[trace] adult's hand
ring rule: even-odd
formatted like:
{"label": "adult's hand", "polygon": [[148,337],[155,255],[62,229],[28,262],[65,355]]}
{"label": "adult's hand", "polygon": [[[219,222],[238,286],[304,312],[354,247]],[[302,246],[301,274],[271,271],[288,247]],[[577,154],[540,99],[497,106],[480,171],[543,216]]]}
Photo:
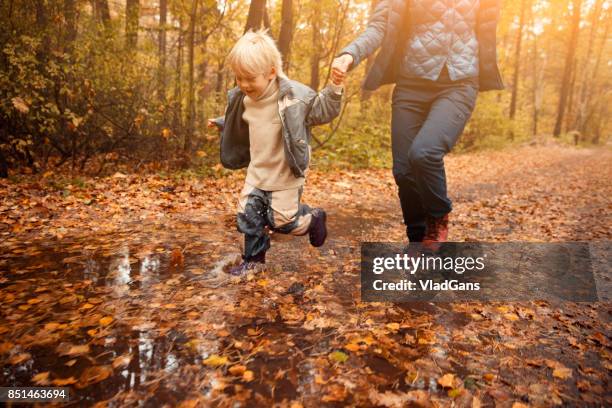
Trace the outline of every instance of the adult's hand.
{"label": "adult's hand", "polygon": [[343,54],[333,60],[332,67],[332,80],[335,84],[343,81],[346,73],[353,62],[353,57],[349,54]]}

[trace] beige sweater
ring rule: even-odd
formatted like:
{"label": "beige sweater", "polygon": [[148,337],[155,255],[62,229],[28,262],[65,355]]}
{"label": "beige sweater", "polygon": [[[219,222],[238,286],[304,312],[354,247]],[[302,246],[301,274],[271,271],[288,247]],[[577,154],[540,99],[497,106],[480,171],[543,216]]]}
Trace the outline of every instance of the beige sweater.
{"label": "beige sweater", "polygon": [[249,126],[250,148],[250,163],[247,169],[246,183],[265,191],[273,191],[284,190],[298,187],[304,184],[304,177],[296,178],[290,168],[286,158],[282,136],[282,127],[278,109],[278,102],[279,88],[277,80],[272,80],[262,94],[255,100],[248,96],[244,96],[244,112],[242,117]]}

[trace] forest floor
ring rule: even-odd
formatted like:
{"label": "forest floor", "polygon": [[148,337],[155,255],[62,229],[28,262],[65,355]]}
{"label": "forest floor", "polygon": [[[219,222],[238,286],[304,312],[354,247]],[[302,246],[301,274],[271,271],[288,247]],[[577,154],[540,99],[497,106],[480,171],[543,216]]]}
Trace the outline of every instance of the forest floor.
{"label": "forest floor", "polygon": [[[307,237],[274,236],[266,268],[242,278],[227,275],[223,269],[240,255],[241,237],[234,224],[235,201],[242,182],[240,173],[218,179],[205,179],[116,174],[111,177],[64,183],[53,175],[20,177],[17,181],[0,181],[0,386],[68,386],[73,391],[71,406],[130,406],[270,406],[295,407],[344,406],[508,406],[612,406],[610,391],[612,300],[592,303],[509,302],[429,303],[360,303],[359,242],[405,240],[394,182],[389,170],[319,172],[311,170],[303,200],[328,211],[329,239],[319,250],[309,246]],[[450,231],[451,241],[606,241],[612,237],[612,149],[580,149],[551,145],[535,146],[448,156],[446,161],[450,195],[454,202]]]}

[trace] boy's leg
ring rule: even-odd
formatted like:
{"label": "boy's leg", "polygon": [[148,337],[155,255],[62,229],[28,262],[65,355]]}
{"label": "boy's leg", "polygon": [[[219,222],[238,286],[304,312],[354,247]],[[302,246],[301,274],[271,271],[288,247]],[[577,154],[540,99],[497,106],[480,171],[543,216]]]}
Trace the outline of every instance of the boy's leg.
{"label": "boy's leg", "polygon": [[270,206],[268,214],[268,223],[274,230],[282,233],[294,235],[304,235],[308,233],[312,218],[312,209],[307,205],[300,203],[302,191],[302,187],[292,189],[275,191],[270,192]]}
{"label": "boy's leg", "polygon": [[261,260],[270,246],[270,239],[266,230],[269,199],[268,200],[267,193],[245,183],[238,202],[237,226],[239,231],[245,234],[244,247],[244,260],[247,262]]}

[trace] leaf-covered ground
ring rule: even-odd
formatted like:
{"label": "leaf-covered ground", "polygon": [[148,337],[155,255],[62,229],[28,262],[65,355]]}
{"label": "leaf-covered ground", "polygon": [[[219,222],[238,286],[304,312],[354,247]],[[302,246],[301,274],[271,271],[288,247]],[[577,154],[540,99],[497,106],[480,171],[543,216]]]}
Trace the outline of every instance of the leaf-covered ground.
{"label": "leaf-covered ground", "polygon": [[[120,174],[105,179],[83,179],[71,185],[52,175],[0,182],[0,386],[69,386],[73,391],[73,406],[124,406],[135,405],[316,407],[321,406],[552,406],[612,406],[609,381],[612,368],[610,343],[612,303],[578,304],[549,302],[417,304],[360,303],[359,298],[359,242],[403,240],[403,228],[393,180],[388,170],[320,173],[314,169],[309,176],[304,201],[328,210],[330,237],[321,249],[310,248],[307,239],[274,235],[266,268],[241,279],[228,276],[222,269],[238,257],[241,238],[234,225],[235,197],[241,186],[240,173],[220,179],[182,179]],[[451,156],[446,159],[450,193],[454,201],[450,238],[455,241],[584,241],[611,239],[612,150],[562,148],[553,145]]]}

